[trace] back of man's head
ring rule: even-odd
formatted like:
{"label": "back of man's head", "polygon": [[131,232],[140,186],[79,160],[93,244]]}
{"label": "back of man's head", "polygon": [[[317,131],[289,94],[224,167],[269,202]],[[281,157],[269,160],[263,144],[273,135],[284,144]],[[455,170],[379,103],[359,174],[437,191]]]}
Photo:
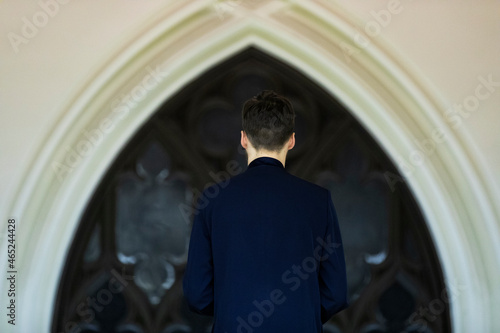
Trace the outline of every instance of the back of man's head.
{"label": "back of man's head", "polygon": [[242,126],[252,145],[256,150],[264,149],[270,151],[280,151],[293,133],[295,118],[295,114],[292,105],[285,97],[281,96],[270,90],[264,90],[258,95],[246,101],[243,107],[242,116]]}

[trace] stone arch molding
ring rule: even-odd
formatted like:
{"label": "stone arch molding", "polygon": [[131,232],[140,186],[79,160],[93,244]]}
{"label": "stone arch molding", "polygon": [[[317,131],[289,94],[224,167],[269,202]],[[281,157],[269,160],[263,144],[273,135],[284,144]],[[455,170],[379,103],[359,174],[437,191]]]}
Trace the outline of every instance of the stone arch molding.
{"label": "stone arch molding", "polygon": [[17,239],[24,249],[17,258],[23,274],[18,279],[20,321],[16,324],[21,331],[49,331],[55,299],[67,253],[85,206],[106,170],[127,140],[164,101],[205,70],[250,46],[259,48],[300,70],[340,100],[377,139],[400,168],[406,179],[391,179],[409,183],[423,211],[434,239],[448,285],[456,290],[456,296],[450,302],[454,332],[486,332],[495,330],[494,309],[500,298],[495,293],[496,256],[500,251],[490,235],[498,234],[493,198],[474,155],[457,132],[453,132],[440,115],[443,108],[438,96],[432,94],[415,72],[391,49],[373,32],[363,43],[354,41],[359,38],[358,22],[340,8],[326,2],[245,2],[237,0],[224,2],[225,7],[214,7],[214,2],[187,2],[172,4],[157,13],[115,47],[98,72],[74,92],[74,98],[61,112],[64,116],[44,143],[42,149],[34,159],[11,207],[11,213],[24,223]]}

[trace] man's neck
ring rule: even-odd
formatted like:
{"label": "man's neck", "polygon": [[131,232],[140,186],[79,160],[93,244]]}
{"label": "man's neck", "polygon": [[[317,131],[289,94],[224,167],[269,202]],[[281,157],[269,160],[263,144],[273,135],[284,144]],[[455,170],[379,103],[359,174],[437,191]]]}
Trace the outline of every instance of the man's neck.
{"label": "man's neck", "polygon": [[247,149],[248,160],[248,164],[249,164],[254,160],[261,157],[268,157],[273,158],[278,160],[285,166],[287,151],[288,150],[284,149],[283,150],[279,152],[263,150],[259,150],[249,149],[248,151]]}

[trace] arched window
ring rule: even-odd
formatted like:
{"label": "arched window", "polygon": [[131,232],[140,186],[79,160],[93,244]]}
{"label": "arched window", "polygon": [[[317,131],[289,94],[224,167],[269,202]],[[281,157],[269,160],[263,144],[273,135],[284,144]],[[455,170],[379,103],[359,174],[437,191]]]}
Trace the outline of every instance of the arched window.
{"label": "arched window", "polygon": [[189,332],[200,333],[211,332],[211,318],[192,314],[187,308],[182,292],[182,278],[186,261],[193,207],[198,195],[206,186],[246,169],[246,158],[239,144],[241,103],[263,89],[272,89],[290,98],[297,113],[296,147],[290,151],[286,166],[289,172],[330,189],[337,209],[345,247],[351,306],[334,317],[325,327],[325,332],[398,332],[451,332],[448,301],[439,261],[423,217],[406,183],[379,145],[351,114],[333,97],[296,70],[252,47],[204,73],[169,100],[151,117],[125,146],[104,177],[92,197],[83,216],[68,255],[54,310],[52,332],[151,332],[172,333]]}

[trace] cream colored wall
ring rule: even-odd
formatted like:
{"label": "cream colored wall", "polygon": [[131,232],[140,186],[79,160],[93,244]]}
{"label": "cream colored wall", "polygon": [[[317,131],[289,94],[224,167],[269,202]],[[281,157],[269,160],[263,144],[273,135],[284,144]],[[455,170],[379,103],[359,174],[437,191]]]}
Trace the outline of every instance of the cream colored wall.
{"label": "cream colored wall", "polygon": [[[159,1],[140,2],[136,1],[108,1],[104,3],[97,1],[5,1],[0,1],[1,24],[0,55],[0,99],[2,130],[0,134],[1,149],[0,182],[3,188],[0,203],[4,208],[14,195],[15,188],[23,181],[24,172],[29,172],[29,165],[65,112],[62,108],[74,94],[103,64],[118,47],[123,47],[124,35],[133,34],[134,28],[147,18],[157,8],[161,6]],[[24,19],[34,24],[33,16],[44,18],[38,13],[45,13],[39,3],[56,3],[59,8],[52,5],[53,17],[46,15],[48,19],[46,23],[30,34]],[[22,38],[12,37],[14,44],[9,40],[10,32]]]}
{"label": "cream colored wall", "polygon": [[[462,141],[471,150],[477,150],[483,163],[489,167],[488,182],[494,183],[498,191],[500,184],[500,139],[497,122],[500,118],[499,108],[500,100],[500,2],[495,0],[485,1],[422,1],[400,0],[400,13],[391,15],[390,23],[381,29],[381,34],[370,39],[381,37],[388,42],[429,81],[429,85],[441,96],[446,107],[451,109],[457,104],[463,104],[467,97],[474,95],[476,87],[482,83],[477,78],[491,75],[496,84],[488,97],[480,101],[479,106],[473,111],[465,112],[460,125],[455,129],[463,136]],[[354,1],[342,0],[342,5],[347,7],[361,18],[359,30],[363,32],[369,22],[376,21],[373,11],[387,10],[391,1],[384,0],[368,1]],[[450,122],[454,124],[457,119]]]}
{"label": "cream colored wall", "polygon": [[[419,141],[432,139],[432,132],[437,129],[449,133],[450,140],[435,145],[435,149],[408,177],[429,220],[447,277],[463,271],[469,284],[457,304],[452,305],[456,332],[470,332],[472,323],[458,317],[475,306],[487,308],[500,302],[500,290],[494,287],[498,271],[498,214],[500,179],[500,142],[495,123],[500,117],[495,111],[500,104],[500,87],[494,85],[488,95],[478,76],[500,82],[500,27],[498,18],[500,5],[497,1],[469,1],[432,3],[406,0],[394,1],[338,1],[330,5],[320,2],[248,1],[237,0],[215,3],[211,1],[173,2],[164,5],[164,1],[62,1],[21,2],[0,0],[1,23],[0,58],[0,112],[2,130],[0,134],[0,170],[2,219],[16,218],[21,231],[20,264],[19,292],[26,301],[34,294],[52,297],[28,280],[27,274],[47,271],[39,283],[51,292],[57,285],[58,272],[52,272],[45,257],[36,268],[27,264],[37,261],[36,249],[47,247],[36,236],[45,237],[61,232],[61,239],[68,240],[75,228],[64,226],[78,220],[79,212],[60,214],[68,205],[85,206],[67,199],[69,193],[82,192],[81,199],[91,194],[93,183],[85,184],[85,177],[104,171],[107,163],[88,165],[94,158],[88,158],[61,186],[51,171],[40,166],[50,164],[56,156],[64,156],[64,147],[73,148],[70,139],[79,135],[63,131],[90,128],[70,125],[80,123],[92,124],[89,114],[77,110],[100,110],[91,104],[114,98],[105,91],[127,91],[126,87],[107,89],[103,82],[103,96],[87,87],[99,87],[99,82],[111,81],[116,73],[139,82],[145,71],[143,65],[122,65],[155,48],[154,37],[180,49],[195,50],[196,46],[190,45],[190,34],[196,38],[213,29],[211,39],[199,38],[196,43],[209,45],[238,25],[239,16],[246,19],[248,35],[257,34],[261,26],[281,30],[287,41],[263,37],[262,46],[306,71],[331,90],[338,84],[339,95],[367,127],[376,134],[403,171],[414,149],[393,147],[393,142],[404,141],[405,132],[412,132],[412,124],[426,124],[415,136]],[[428,109],[397,109],[404,101],[395,102],[388,96],[386,116],[383,99],[371,112],[369,103],[363,108],[353,93],[343,92],[342,81],[321,76],[321,62],[340,47],[331,40],[342,40],[345,53],[333,58],[332,67],[339,66],[338,73],[351,73],[353,82],[367,83],[358,89],[384,94],[375,84],[398,82],[425,84],[405,99],[433,100]],[[172,72],[162,84],[165,97],[202,69],[204,65],[179,67],[179,75],[175,73],[176,64],[189,54],[176,55],[171,47],[165,49],[162,56]],[[136,109],[134,122],[119,125],[108,137],[114,138],[94,149],[104,158],[108,146],[113,153],[147,115]],[[440,197],[444,201],[448,195],[458,213],[456,230],[446,231],[454,222],[453,216],[438,217],[439,201],[433,204],[429,194],[435,187],[449,189]],[[475,93],[480,97],[477,109],[468,115],[453,114],[449,121],[442,116],[449,106],[474,100]],[[287,55],[286,47],[306,48],[309,44],[308,38],[311,46],[332,43],[317,47],[318,57],[308,62],[301,59],[297,50]],[[499,328],[494,307],[484,311],[481,327],[489,329]],[[312,33],[286,22],[296,17],[306,22],[308,13],[313,13],[305,25]],[[163,97],[161,92],[144,103],[144,108],[153,110]],[[337,30],[320,23],[320,19],[334,20],[338,11],[344,19],[336,23]],[[24,21],[40,20],[38,31],[23,31]],[[390,20],[378,23],[372,11],[386,14],[392,12]],[[17,319],[28,328],[32,315],[20,312]],[[45,311],[34,321],[44,327],[50,322]],[[370,67],[369,60],[379,56],[380,63],[387,62],[387,67]],[[183,31],[196,24],[200,27],[184,34],[180,43],[175,29]],[[452,154],[458,162],[456,170],[437,158],[447,161]],[[237,49],[239,41],[227,42],[227,54]],[[360,39],[355,28],[373,34],[366,40]],[[434,183],[425,182],[424,174],[438,174]],[[25,38],[15,49],[8,38]],[[467,258],[453,258],[454,249],[460,249]],[[363,66],[372,72],[378,82],[363,74]],[[440,184],[439,173],[454,174]],[[43,206],[45,196],[54,198],[50,207]],[[191,63],[206,65],[217,58],[200,60]],[[478,276],[466,268],[476,262]],[[474,300],[474,294],[491,297],[487,300]],[[154,57],[141,62],[154,67]],[[384,125],[395,134],[384,136]],[[152,37],[141,46],[145,32]],[[314,29],[325,32],[326,37],[314,33]],[[328,28],[333,35],[343,36],[328,39]],[[405,97],[393,86],[394,95]],[[61,154],[52,152],[59,144]],[[40,3],[52,3],[44,10]],[[402,72],[390,69],[398,65]],[[370,112],[378,113],[378,121]],[[3,319],[0,327],[8,327]],[[342,30],[344,22],[351,25]],[[481,217],[479,222],[469,217]],[[53,261],[61,264],[62,258]]]}

